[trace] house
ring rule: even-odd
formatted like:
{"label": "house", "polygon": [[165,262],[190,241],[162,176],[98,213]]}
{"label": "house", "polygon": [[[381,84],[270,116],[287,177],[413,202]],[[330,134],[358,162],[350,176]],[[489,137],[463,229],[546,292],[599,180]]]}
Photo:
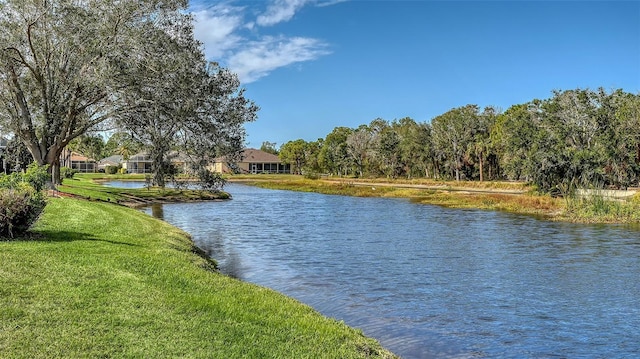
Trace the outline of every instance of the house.
{"label": "house", "polygon": [[123,156],[119,155],[113,155],[108,157],[107,157],[100,160],[97,164],[98,171],[103,171],[109,166],[113,166],[117,167],[122,165],[123,160]]}
{"label": "house", "polygon": [[8,168],[8,163],[6,162],[5,155],[6,149],[8,145],[8,140],[0,136],[0,173],[4,173],[7,174],[9,169]]}
{"label": "house", "polygon": [[[122,167],[126,169],[127,173],[135,173],[139,174],[152,173],[152,165],[153,161],[148,153],[144,152],[140,152],[132,156],[127,160],[122,162]],[[173,165],[177,168],[179,172],[188,172],[189,168],[189,161],[187,157],[174,151],[169,153],[168,157]]]}
{"label": "house", "polygon": [[141,174],[150,173],[152,172],[152,160],[148,154],[143,152],[132,155],[129,159],[122,162],[122,168],[126,169],[127,173]]}
{"label": "house", "polygon": [[241,151],[239,155],[239,160],[235,161],[226,156],[216,158],[210,168],[213,172],[222,173],[250,173],[254,174],[259,173],[291,173],[291,168],[290,164],[283,164],[277,155],[251,148],[248,148]]}
{"label": "house", "polygon": [[97,166],[96,161],[80,154],[65,148],[62,153],[60,159],[60,165],[63,167],[67,167],[77,171],[81,173],[93,173],[97,171]]}

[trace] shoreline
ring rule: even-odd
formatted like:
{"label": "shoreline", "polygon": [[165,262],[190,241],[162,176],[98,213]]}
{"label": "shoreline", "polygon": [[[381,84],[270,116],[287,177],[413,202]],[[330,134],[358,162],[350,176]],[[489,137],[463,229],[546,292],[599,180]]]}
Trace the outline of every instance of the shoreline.
{"label": "shoreline", "polygon": [[189,234],[174,226],[129,207],[99,198],[103,195],[92,190],[93,199],[75,195],[52,198],[28,237],[0,242],[0,272],[9,273],[0,280],[7,296],[1,315],[11,326],[0,332],[0,347],[8,357],[71,356],[141,356],[153,358],[170,356],[225,357],[298,357],[315,353],[330,358],[398,358],[376,340],[336,319],[324,316],[309,306],[274,290],[232,278],[213,269],[212,259],[196,246]]}
{"label": "shoreline", "polygon": [[350,179],[340,178],[307,179],[301,176],[275,175],[262,175],[246,176],[227,178],[230,183],[239,182],[264,188],[312,192],[363,197],[378,197],[405,198],[417,203],[456,208],[503,211],[516,214],[531,215],[553,221],[592,224],[640,224],[640,194],[637,190],[625,191],[625,198],[610,198],[602,195],[602,191],[596,191],[594,196],[577,196],[573,198],[563,198],[537,194],[532,188],[523,183],[501,182],[468,182],[413,180]]}

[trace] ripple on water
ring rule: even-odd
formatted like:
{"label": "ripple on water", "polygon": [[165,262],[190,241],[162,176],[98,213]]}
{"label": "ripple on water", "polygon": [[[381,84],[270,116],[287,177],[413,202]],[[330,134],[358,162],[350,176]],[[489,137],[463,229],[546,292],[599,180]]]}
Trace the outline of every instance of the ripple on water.
{"label": "ripple on water", "polygon": [[529,217],[496,212],[447,209],[384,198],[362,198],[267,190],[231,184],[227,189],[235,199],[225,202],[163,206],[165,219],[190,232],[199,246],[207,249],[225,272],[236,277],[273,288],[312,306],[325,315],[339,319],[378,339],[383,345],[405,358],[552,357],[596,357],[619,358],[640,356],[640,260],[640,233],[637,228],[618,226],[593,226],[545,222]]}

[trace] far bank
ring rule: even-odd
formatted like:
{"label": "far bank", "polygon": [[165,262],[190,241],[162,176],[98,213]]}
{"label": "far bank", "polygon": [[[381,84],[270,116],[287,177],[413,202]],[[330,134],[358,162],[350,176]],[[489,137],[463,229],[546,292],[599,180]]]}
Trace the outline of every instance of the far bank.
{"label": "far bank", "polygon": [[557,197],[537,193],[533,187],[521,182],[511,182],[443,181],[425,180],[330,178],[309,179],[302,176],[288,175],[236,175],[226,177],[230,182],[241,182],[265,188],[313,192],[329,194],[370,197],[408,198],[417,203],[436,205],[453,208],[469,208],[504,211],[514,213],[539,216],[548,220],[582,223],[640,223],[640,194],[631,192],[621,198],[614,198],[607,196],[605,191],[591,191],[589,196]]}

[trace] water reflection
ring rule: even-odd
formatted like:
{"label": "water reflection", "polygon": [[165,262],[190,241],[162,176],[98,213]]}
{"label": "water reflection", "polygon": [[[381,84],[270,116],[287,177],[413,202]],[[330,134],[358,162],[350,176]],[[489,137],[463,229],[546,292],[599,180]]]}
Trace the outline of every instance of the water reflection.
{"label": "water reflection", "polygon": [[151,213],[153,217],[164,220],[164,212],[163,205],[159,203],[155,203],[150,206]]}
{"label": "water reflection", "polygon": [[224,272],[235,277],[270,287],[307,303],[326,315],[338,318],[378,339],[388,348],[406,358],[528,357],[633,357],[640,355],[640,280],[640,235],[636,229],[622,226],[592,226],[545,222],[530,217],[494,212],[446,209],[390,199],[345,197],[282,191],[272,191],[237,185],[225,187],[234,196],[232,201],[209,203],[172,204],[163,206],[164,219],[192,233],[196,243],[214,258]]}

